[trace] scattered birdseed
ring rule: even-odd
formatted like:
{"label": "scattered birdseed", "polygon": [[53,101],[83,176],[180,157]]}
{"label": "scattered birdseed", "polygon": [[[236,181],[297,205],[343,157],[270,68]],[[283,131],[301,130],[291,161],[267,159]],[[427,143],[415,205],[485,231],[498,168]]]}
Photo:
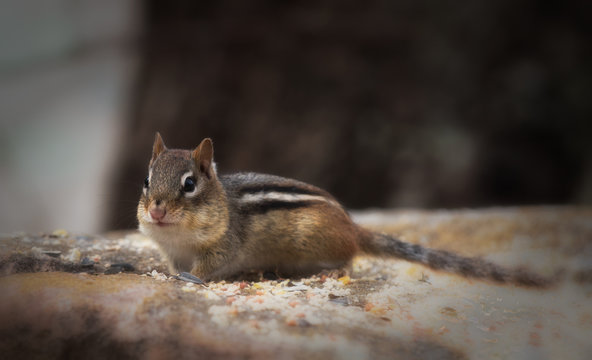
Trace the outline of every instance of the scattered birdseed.
{"label": "scattered birdseed", "polygon": [[67,230],[63,229],[55,229],[57,230],[53,231],[51,235],[55,236],[56,237],[64,238],[68,236],[69,234]]}
{"label": "scattered birdseed", "polygon": [[166,275],[155,270],[151,270],[153,271],[146,274],[152,277],[157,280],[161,281],[165,281],[168,279]]}
{"label": "scattered birdseed", "polygon": [[64,258],[64,260],[74,263],[76,263],[80,262],[81,257],[81,253],[79,249],[77,248],[72,248]]}
{"label": "scattered birdseed", "polygon": [[42,250],[42,253],[49,256],[56,258],[60,256],[62,253],[61,251],[55,250]]}
{"label": "scattered birdseed", "polygon": [[81,261],[80,264],[81,266],[86,267],[91,267],[91,266],[95,265],[95,263],[94,261],[89,259],[88,257],[84,257]]}

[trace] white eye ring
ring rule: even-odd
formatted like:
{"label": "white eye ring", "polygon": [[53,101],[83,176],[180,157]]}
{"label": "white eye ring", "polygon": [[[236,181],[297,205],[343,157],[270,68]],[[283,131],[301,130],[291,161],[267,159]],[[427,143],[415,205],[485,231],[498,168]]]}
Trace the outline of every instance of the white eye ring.
{"label": "white eye ring", "polygon": [[147,195],[147,192],[149,184],[151,184],[152,180],[152,168],[150,168],[149,171],[147,179],[148,181],[148,186],[144,186],[143,189],[143,194],[146,195]]}
{"label": "white eye ring", "polygon": [[[193,176],[193,172],[191,171],[184,173],[181,178],[181,187],[184,188],[187,178],[191,177]],[[184,196],[188,198],[194,197],[197,193],[198,187],[196,183],[193,191],[189,192],[184,192]]]}

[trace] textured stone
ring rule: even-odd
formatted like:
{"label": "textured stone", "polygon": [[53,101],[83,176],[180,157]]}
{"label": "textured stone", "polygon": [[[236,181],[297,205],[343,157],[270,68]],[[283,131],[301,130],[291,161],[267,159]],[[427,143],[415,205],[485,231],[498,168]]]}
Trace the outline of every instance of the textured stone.
{"label": "textured stone", "polygon": [[[539,207],[452,211],[408,211],[355,213],[355,219],[369,227],[396,233],[409,241],[483,257],[508,265],[524,265],[542,274],[551,274],[562,268],[566,273],[561,283],[550,289],[528,289],[480,282],[430,270],[421,266],[391,259],[359,257],[345,270],[322,273],[311,278],[266,280],[261,273],[253,278],[201,285],[179,280],[166,272],[166,267],[152,242],[136,233],[120,233],[107,236],[79,236],[65,232],[63,236],[17,234],[0,239],[0,354],[7,358],[194,358],[198,357],[315,359],[340,358],[370,359],[381,358],[534,358],[544,356],[551,358],[585,358],[591,350],[589,340],[592,335],[592,286],[590,271],[592,260],[592,210],[585,208],[545,208]],[[121,273],[107,275],[113,267]]]}

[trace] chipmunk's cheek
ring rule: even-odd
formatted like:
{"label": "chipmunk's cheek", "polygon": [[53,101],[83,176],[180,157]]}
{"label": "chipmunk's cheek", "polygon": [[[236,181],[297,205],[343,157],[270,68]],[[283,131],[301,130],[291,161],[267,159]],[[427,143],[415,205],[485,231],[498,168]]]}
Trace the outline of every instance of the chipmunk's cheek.
{"label": "chipmunk's cheek", "polygon": [[191,225],[186,217],[183,217],[179,219],[178,218],[177,225],[183,226],[181,227],[187,228]]}
{"label": "chipmunk's cheek", "polygon": [[196,215],[191,213],[187,213],[181,217],[180,222],[185,228],[191,229],[195,229],[199,227],[200,225],[197,216],[194,216]]}
{"label": "chipmunk's cheek", "polygon": [[146,215],[147,215],[147,211],[145,207],[142,205],[140,205],[137,210],[137,218],[140,224],[144,223],[148,223],[149,221]]}
{"label": "chipmunk's cheek", "polygon": [[141,215],[143,222],[147,223],[148,224],[152,223],[153,221],[147,208],[144,208]]}

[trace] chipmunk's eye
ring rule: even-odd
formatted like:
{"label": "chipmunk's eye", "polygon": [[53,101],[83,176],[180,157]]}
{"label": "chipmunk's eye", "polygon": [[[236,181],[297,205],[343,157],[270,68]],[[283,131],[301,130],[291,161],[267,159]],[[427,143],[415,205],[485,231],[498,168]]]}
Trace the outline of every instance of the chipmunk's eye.
{"label": "chipmunk's eye", "polygon": [[187,177],[184,182],[183,187],[183,192],[188,193],[193,192],[195,189],[195,179],[192,177]]}
{"label": "chipmunk's eye", "polygon": [[144,187],[147,188],[149,187],[149,177],[147,176],[144,180]]}

